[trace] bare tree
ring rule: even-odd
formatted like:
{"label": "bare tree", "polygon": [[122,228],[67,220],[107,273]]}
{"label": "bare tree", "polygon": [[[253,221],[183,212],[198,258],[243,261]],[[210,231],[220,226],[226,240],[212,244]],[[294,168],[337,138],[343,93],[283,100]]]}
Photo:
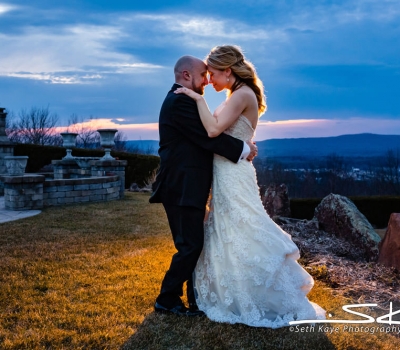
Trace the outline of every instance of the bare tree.
{"label": "bare tree", "polygon": [[157,154],[157,150],[153,149],[155,148],[150,145],[148,145],[146,149],[142,150],[142,154],[148,155],[152,155]]}
{"label": "bare tree", "polygon": [[90,126],[90,121],[95,118],[92,116],[89,117],[89,123],[85,123],[84,118],[80,117],[75,113],[70,116],[68,120],[68,125],[67,132],[73,132],[78,134],[77,139],[77,147],[84,148],[96,148],[100,146],[100,136],[98,132],[94,128]]}
{"label": "bare tree", "polygon": [[338,193],[340,190],[340,180],[345,174],[345,166],[344,159],[343,157],[336,154],[337,153],[331,153],[333,154],[329,154],[326,158],[326,167],[328,171],[329,175],[329,180],[328,180],[331,194],[332,193]]}
{"label": "bare tree", "polygon": [[21,110],[17,118],[11,113],[11,119],[7,130],[9,139],[14,142],[41,145],[62,145],[62,140],[59,134],[56,130],[56,126],[58,122],[58,116],[54,113],[50,113],[49,107],[32,107],[29,111],[25,109]]}
{"label": "bare tree", "polygon": [[148,146],[142,145],[141,146],[141,142],[139,143],[134,143],[126,144],[126,151],[130,153],[137,154],[149,155],[153,155],[157,154],[157,149],[156,149],[150,144],[146,145]]}
{"label": "bare tree", "polygon": [[127,137],[122,131],[118,131],[115,135],[114,141],[115,143],[115,147],[114,145],[113,150],[121,152],[127,152]]}
{"label": "bare tree", "polygon": [[129,145],[127,143],[126,149],[127,147],[127,152],[135,154],[141,154],[141,151],[139,146],[137,145],[131,145],[133,144]]}
{"label": "bare tree", "polygon": [[397,151],[391,150],[388,151],[385,158],[384,158],[376,172],[376,179],[381,183],[379,184],[387,194],[400,194],[400,149],[397,149]]}

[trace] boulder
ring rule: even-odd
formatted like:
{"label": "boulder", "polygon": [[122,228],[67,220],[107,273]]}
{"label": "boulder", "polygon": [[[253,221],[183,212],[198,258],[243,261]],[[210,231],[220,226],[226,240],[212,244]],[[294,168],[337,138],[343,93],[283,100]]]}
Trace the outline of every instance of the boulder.
{"label": "boulder", "polygon": [[136,184],[138,183],[131,183],[129,190],[129,191],[134,192],[139,192],[140,189],[138,185]]}
{"label": "boulder", "polygon": [[287,217],[286,217],[275,216],[271,218],[275,221],[274,222],[281,226],[286,225],[290,226],[294,229],[301,231],[311,231],[316,232],[314,231],[319,230],[319,225],[318,221],[314,218],[313,220],[299,219],[298,219]]}
{"label": "boulder", "polygon": [[263,197],[263,204],[266,211],[269,215],[271,217],[277,216],[290,217],[291,215],[290,209],[290,205],[287,186],[284,184],[279,185],[271,184],[267,189]]}
{"label": "boulder", "polygon": [[318,221],[321,229],[344,239],[354,244],[354,249],[358,249],[362,257],[369,261],[376,261],[379,253],[378,246],[380,238],[366,218],[357,208],[351,200],[346,197],[334,194],[330,194],[324,198],[315,210],[314,216]]}
{"label": "boulder", "polygon": [[386,266],[390,267],[394,267],[400,270],[400,213],[392,213],[390,217],[387,230],[383,239],[379,245],[379,255],[378,262]]}
{"label": "boulder", "polygon": [[132,192],[142,192],[151,193],[152,191],[151,185],[147,185],[143,187],[140,187],[136,184],[138,183],[132,183],[130,186],[129,191]]}

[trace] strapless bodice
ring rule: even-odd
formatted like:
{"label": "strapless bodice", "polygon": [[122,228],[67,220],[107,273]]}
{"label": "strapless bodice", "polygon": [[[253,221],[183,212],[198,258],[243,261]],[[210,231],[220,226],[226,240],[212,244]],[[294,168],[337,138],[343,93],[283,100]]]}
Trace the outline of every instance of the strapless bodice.
{"label": "strapless bodice", "polygon": [[241,115],[240,115],[236,122],[231,125],[224,133],[241,140],[244,141],[248,141],[252,139],[254,137],[255,131],[252,126],[251,122],[245,116]]}

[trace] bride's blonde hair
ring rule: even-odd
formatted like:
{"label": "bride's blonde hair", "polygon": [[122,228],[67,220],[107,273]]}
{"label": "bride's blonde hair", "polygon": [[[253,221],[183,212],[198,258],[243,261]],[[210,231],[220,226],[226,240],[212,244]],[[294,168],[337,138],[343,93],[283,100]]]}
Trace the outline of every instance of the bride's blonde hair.
{"label": "bride's blonde hair", "polygon": [[217,46],[212,49],[206,58],[206,64],[211,67],[222,71],[228,68],[230,68],[236,80],[232,87],[228,92],[228,96],[244,84],[250,87],[254,92],[256,96],[258,104],[259,117],[266,111],[267,107],[266,102],[266,98],[264,94],[264,89],[262,81],[258,77],[254,66],[250,61],[246,60],[240,47],[232,45],[224,45],[222,46]]}

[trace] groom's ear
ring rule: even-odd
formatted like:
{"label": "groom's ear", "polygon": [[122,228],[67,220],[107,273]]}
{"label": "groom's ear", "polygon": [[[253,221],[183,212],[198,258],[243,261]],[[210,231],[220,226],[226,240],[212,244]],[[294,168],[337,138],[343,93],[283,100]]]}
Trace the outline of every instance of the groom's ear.
{"label": "groom's ear", "polygon": [[189,80],[191,79],[191,75],[189,71],[185,70],[182,71],[182,76],[185,80]]}

